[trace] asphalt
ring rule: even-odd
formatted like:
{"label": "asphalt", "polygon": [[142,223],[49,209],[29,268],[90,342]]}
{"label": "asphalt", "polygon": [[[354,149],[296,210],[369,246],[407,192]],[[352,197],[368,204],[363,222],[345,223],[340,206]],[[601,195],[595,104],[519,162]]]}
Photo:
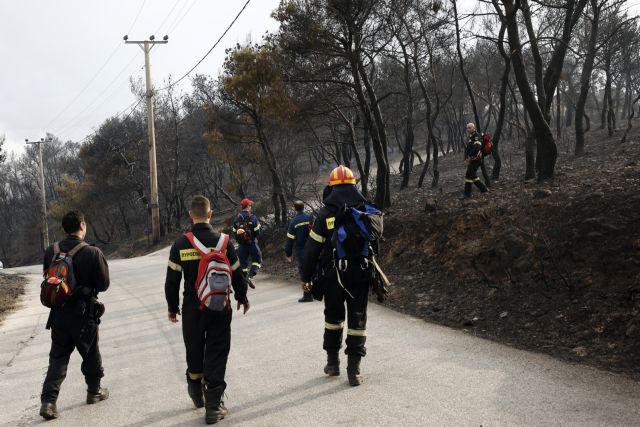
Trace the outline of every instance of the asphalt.
{"label": "asphalt", "polygon": [[[323,317],[321,303],[298,304],[298,284],[258,275],[257,289],[250,292],[252,308],[246,316],[236,311],[232,325],[232,348],[228,365],[226,402],[231,415],[219,425],[264,426],[561,426],[591,426],[640,425],[640,384],[618,375],[561,362],[546,356],[522,351],[412,318],[372,303],[369,312],[367,355],[363,362],[365,384],[354,388],[347,385],[345,372],[331,379],[323,375],[324,354],[322,350]],[[167,249],[144,257],[110,262],[112,286],[101,298],[107,307],[99,335],[105,370],[104,385],[111,389],[109,400],[89,406],[84,403],[86,390],[80,370],[80,357],[74,352],[58,403],[60,418],[46,425],[83,426],[203,425],[204,409],[194,409],[186,393],[184,351],[180,326],[167,322],[163,288]],[[38,267],[13,270],[29,274],[31,281],[20,308],[0,325],[0,426],[24,426],[44,423],[38,415],[40,387],[47,367],[50,338],[44,327],[48,312],[38,301]]]}

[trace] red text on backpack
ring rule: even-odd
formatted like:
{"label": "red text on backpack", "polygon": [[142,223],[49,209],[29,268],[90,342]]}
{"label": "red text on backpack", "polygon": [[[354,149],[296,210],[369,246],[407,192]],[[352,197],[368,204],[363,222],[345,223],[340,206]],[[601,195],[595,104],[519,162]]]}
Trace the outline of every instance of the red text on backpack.
{"label": "red text on backpack", "polygon": [[184,235],[191,244],[201,255],[195,286],[197,296],[200,302],[200,308],[202,311],[205,307],[213,311],[220,312],[231,309],[230,299],[232,271],[226,252],[229,241],[229,236],[225,234],[221,234],[219,241],[215,248],[211,249],[207,247],[196,238],[190,231]]}
{"label": "red text on backpack", "polygon": [[40,300],[43,305],[50,308],[57,307],[61,307],[71,296],[76,289],[76,281],[73,272],[73,258],[77,252],[89,244],[82,242],[66,253],[60,251],[59,242],[55,242],[53,247],[54,255],[48,270],[45,274],[45,278],[41,285]]}
{"label": "red text on backpack", "polygon": [[483,133],[483,137],[482,154],[486,156],[491,154],[493,145],[492,144],[490,132],[486,131]]}

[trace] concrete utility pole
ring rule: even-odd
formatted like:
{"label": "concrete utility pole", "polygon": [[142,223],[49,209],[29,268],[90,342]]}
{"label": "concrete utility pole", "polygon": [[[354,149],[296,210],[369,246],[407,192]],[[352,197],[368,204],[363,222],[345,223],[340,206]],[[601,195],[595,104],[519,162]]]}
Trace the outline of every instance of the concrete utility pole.
{"label": "concrete utility pole", "polygon": [[143,51],[145,55],[146,87],[147,114],[149,145],[149,156],[150,178],[151,201],[152,239],[153,244],[157,244],[160,239],[160,220],[156,156],[154,115],[153,106],[153,92],[151,80],[150,63],[150,50],[157,44],[164,44],[168,43],[168,36],[164,35],[163,40],[156,41],[153,35],[149,37],[149,40],[139,41],[129,41],[126,34],[124,40],[126,44],[137,44]]}
{"label": "concrete utility pole", "polygon": [[53,140],[50,138],[42,138],[38,141],[29,141],[29,139],[25,139],[25,143],[38,146],[39,181],[39,184],[41,192],[41,233],[44,250],[48,248],[49,244],[47,216],[46,197],[46,193],[44,179],[44,171],[42,153],[42,145],[47,142]]}

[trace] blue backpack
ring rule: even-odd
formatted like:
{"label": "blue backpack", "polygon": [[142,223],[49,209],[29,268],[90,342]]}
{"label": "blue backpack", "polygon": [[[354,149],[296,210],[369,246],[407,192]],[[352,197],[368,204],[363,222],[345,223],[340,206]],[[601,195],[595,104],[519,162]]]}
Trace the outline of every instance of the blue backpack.
{"label": "blue backpack", "polygon": [[382,237],[383,229],[383,213],[370,204],[365,203],[358,207],[344,207],[342,212],[336,217],[336,226],[331,241],[334,249],[333,256],[338,282],[347,294],[353,298],[352,294],[346,289],[343,283],[353,284],[364,283],[371,284],[375,278],[378,267],[375,261],[375,252],[372,244]]}
{"label": "blue backpack", "polygon": [[342,213],[338,218],[338,223],[331,240],[335,249],[334,258],[335,262],[346,261],[360,261],[364,259],[369,259],[374,255],[371,243],[381,238],[383,231],[383,213],[370,204],[366,203],[359,207],[345,207]]}

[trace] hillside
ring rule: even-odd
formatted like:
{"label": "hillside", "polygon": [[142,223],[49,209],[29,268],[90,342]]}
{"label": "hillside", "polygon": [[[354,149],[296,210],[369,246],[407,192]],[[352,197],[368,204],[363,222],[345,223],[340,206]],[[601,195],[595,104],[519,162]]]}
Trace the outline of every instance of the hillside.
{"label": "hillside", "polygon": [[[470,201],[460,201],[464,169],[458,156],[447,156],[441,160],[441,186],[435,189],[410,189],[395,193],[393,206],[385,215],[385,238],[381,260],[393,283],[393,289],[386,305],[429,321],[464,329],[470,333],[520,347],[548,353],[561,358],[637,376],[640,372],[640,200],[640,133],[636,127],[627,143],[618,145],[619,133],[610,138],[602,131],[590,131],[586,156],[577,158],[565,152],[559,156],[556,179],[542,185],[522,180],[523,166],[508,153],[502,156],[507,160],[502,178],[485,196],[475,192]],[[280,243],[274,242],[276,265],[281,266]],[[395,176],[394,187],[399,188],[400,177]],[[523,156],[514,151],[513,157],[518,159]]]}

